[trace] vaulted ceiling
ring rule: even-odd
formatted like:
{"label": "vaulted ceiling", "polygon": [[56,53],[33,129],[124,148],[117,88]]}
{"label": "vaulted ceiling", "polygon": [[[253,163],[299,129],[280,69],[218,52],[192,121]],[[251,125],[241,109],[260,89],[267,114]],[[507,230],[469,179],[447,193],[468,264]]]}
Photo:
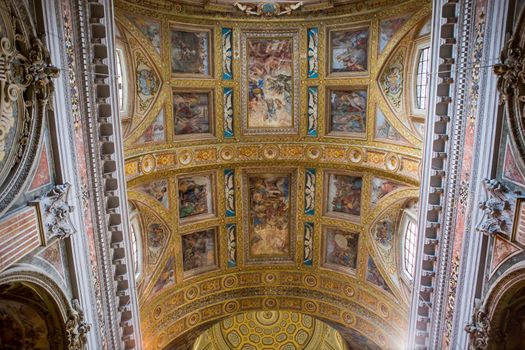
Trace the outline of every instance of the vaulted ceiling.
{"label": "vaulted ceiling", "polygon": [[219,321],[238,314],[244,320],[263,310],[288,312],[315,318],[334,325],[349,344],[366,341],[380,348],[401,348],[407,327],[409,287],[401,275],[399,224],[402,212],[417,200],[424,118],[414,106],[413,91],[416,53],[420,44],[429,39],[425,24],[430,13],[430,1],[366,1],[334,2],[326,11],[294,10],[288,15],[265,17],[240,11],[228,2],[221,2],[222,9],[210,7],[211,3],[176,4],[168,1],[152,0],[147,2],[117,1],[116,17],[123,74],[122,122],[124,134],[128,198],[139,226],[140,266],[139,288],[143,335],[146,349],[177,348]]}

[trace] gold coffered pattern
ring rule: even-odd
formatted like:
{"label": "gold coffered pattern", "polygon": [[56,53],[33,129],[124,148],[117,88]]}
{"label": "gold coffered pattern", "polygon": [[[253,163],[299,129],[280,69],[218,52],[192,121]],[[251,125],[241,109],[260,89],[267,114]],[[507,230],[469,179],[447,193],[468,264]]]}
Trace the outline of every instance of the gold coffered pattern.
{"label": "gold coffered pattern", "polygon": [[[143,272],[139,282],[140,306],[145,349],[171,348],[186,341],[192,332],[201,332],[212,322],[218,322],[207,332],[210,344],[217,341],[221,329],[238,332],[243,322],[258,318],[312,318],[312,323],[328,332],[328,326],[316,319],[344,328],[357,339],[366,339],[380,348],[402,348],[407,325],[408,300],[406,287],[398,276],[401,244],[397,231],[402,211],[408,200],[417,198],[422,141],[410,122],[412,118],[407,93],[411,88],[411,61],[415,48],[412,43],[420,25],[430,13],[430,1],[386,1],[382,9],[365,0],[361,8],[350,2],[314,16],[299,12],[291,16],[268,19],[241,17],[238,13],[197,11],[197,4],[172,6],[161,0],[152,0],[143,6],[122,0],[116,2],[120,40],[129,57],[145,56],[146,69],[158,74],[159,83],[152,88],[153,81],[147,72],[137,73],[135,59],[127,68],[131,105],[137,106],[141,89],[150,101],[142,113],[134,113],[125,141],[125,168],[129,199],[139,210],[142,230]],[[344,57],[329,45],[329,32],[367,27],[367,70],[362,70],[350,59],[337,74],[330,73],[328,61]],[[258,105],[266,107],[263,119],[273,123],[274,109],[283,117],[289,98],[298,110],[297,118],[292,116],[294,127],[283,132],[279,127],[260,128],[253,132],[245,129],[250,108]],[[261,58],[260,81],[249,81],[245,73],[250,62],[240,49],[249,44],[247,37],[265,38],[258,52],[282,50],[276,64],[269,57]],[[393,108],[381,85],[381,78],[401,51],[403,59],[402,92],[399,98],[399,108]],[[205,64],[213,76],[172,73],[172,60],[175,55],[192,55]],[[380,20],[410,14],[379,54]],[[316,77],[308,78],[308,31],[311,27],[318,29],[318,71]],[[390,124],[406,142],[375,138],[377,108],[381,109]],[[232,79],[223,79],[223,28],[232,30]],[[293,35],[295,76],[287,77],[285,49],[277,48],[276,38]],[[317,88],[317,116],[315,133],[308,129],[308,88]],[[233,136],[225,132],[225,91],[225,87],[233,90]],[[179,51],[172,49],[171,34],[172,29],[193,31],[181,36],[189,43],[199,42],[193,52],[182,44]],[[386,284],[383,289],[367,281],[367,269],[371,257]],[[313,228],[312,258],[309,263],[304,260],[305,224]],[[380,222],[392,231],[388,242],[379,242],[374,231]],[[189,133],[175,136],[174,107],[180,111],[180,121]],[[160,111],[164,110],[163,139],[158,138],[153,125]],[[150,18],[158,22],[159,33],[139,20],[129,20],[129,11],[139,18]],[[225,184],[231,177],[234,206],[227,210]],[[322,241],[325,227],[335,228],[333,242],[325,245]],[[373,180],[379,178],[395,185],[393,190],[377,189]],[[332,254],[340,270],[323,264],[324,254]],[[274,256],[249,252],[257,243],[261,250],[282,252]],[[271,84],[285,96],[278,101],[267,93]],[[331,99],[330,91],[348,91],[338,104]],[[353,248],[357,249],[354,273],[346,273],[351,262]],[[347,122],[337,108],[351,110],[353,119]],[[160,38],[160,55],[151,42],[151,37],[158,34]],[[304,204],[311,192],[314,206],[307,212]],[[289,78],[299,86],[287,96]],[[376,205],[372,205],[373,191],[383,191]],[[354,242],[340,232],[352,232],[359,236]],[[186,93],[181,100],[174,101],[174,92]],[[366,96],[351,94],[355,89],[366,91]],[[347,128],[342,132],[329,132],[338,127]],[[310,185],[304,181],[307,175],[314,179]],[[209,92],[207,99],[197,92]],[[210,240],[212,228],[217,240]],[[148,264],[156,253],[155,264]],[[196,267],[186,272],[184,266]]]}

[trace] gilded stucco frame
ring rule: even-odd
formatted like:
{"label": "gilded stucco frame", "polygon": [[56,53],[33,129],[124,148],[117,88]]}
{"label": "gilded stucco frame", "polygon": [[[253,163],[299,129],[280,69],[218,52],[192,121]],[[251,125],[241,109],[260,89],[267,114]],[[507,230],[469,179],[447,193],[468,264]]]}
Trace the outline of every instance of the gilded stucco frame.
{"label": "gilded stucco frame", "polygon": [[284,175],[289,176],[290,181],[289,186],[289,207],[290,213],[289,224],[289,254],[277,256],[275,255],[258,255],[255,257],[250,255],[250,227],[249,220],[246,220],[242,223],[244,248],[244,258],[246,264],[261,263],[281,263],[285,262],[293,263],[295,260],[297,225],[298,220],[297,215],[297,200],[294,200],[298,193],[298,184],[297,180],[298,168],[284,167],[270,171],[266,168],[248,168],[242,170],[242,191],[245,192],[241,195],[242,201],[242,218],[250,218],[249,178],[252,175],[264,175],[268,174],[275,175]]}
{"label": "gilded stucco frame", "polygon": [[[370,96],[370,90],[369,86],[361,85],[328,85],[325,88],[325,127],[326,138],[327,137],[367,140],[367,120],[370,116],[369,106]],[[366,107],[364,119],[364,130],[362,133],[341,131],[333,131],[331,126],[332,122],[331,92],[338,92],[336,91],[351,92],[366,91]]]}
{"label": "gilded stucco frame", "polygon": [[[360,233],[354,230],[350,229],[327,224],[322,224],[320,234],[321,232],[321,256],[320,267],[326,269],[347,274],[356,277],[358,276],[358,270],[361,254],[366,253],[366,249],[360,248],[362,238]],[[327,230],[330,229],[339,230],[357,236],[357,245],[356,266],[355,268],[345,267],[331,263],[327,262]]]}
{"label": "gilded stucco frame", "polygon": [[[215,90],[212,88],[205,89],[207,88],[200,89],[192,88],[185,89],[181,88],[172,88],[172,93],[171,95],[172,101],[171,105],[172,109],[172,116],[173,128],[172,133],[174,142],[178,141],[182,141],[190,139],[192,141],[206,139],[211,139],[216,138],[216,125],[215,102]],[[208,107],[208,116],[209,132],[205,133],[196,133],[180,134],[176,134],[175,129],[175,113],[174,109],[173,96],[178,93],[199,93],[197,94],[205,93],[208,95],[208,99],[207,103]],[[164,118],[166,123],[166,115]]]}
{"label": "gilded stucco frame", "polygon": [[[240,32],[241,73],[241,114],[242,118],[241,129],[241,135],[263,135],[276,134],[295,135],[299,133],[300,125],[300,104],[301,76],[300,43],[300,34],[299,30],[287,30],[265,31],[258,30],[254,31],[246,30]],[[248,54],[247,41],[250,39],[291,39],[293,53],[292,80],[293,84],[292,91],[292,127],[249,127],[249,117],[248,108],[249,100],[248,91],[249,87],[248,76]]]}
{"label": "gilded stucco frame", "polygon": [[186,23],[170,22],[169,25],[169,41],[171,42],[172,31],[192,32],[199,33],[205,32],[208,36],[207,44],[208,54],[208,74],[186,73],[174,73],[172,70],[172,62],[173,58],[171,48],[169,51],[169,64],[171,77],[175,79],[215,79],[215,70],[214,63],[215,65],[214,37],[215,33],[214,30],[215,26],[195,25]]}
{"label": "gilded stucco frame", "polygon": [[[214,264],[210,266],[205,266],[184,271],[184,261],[182,263],[183,279],[186,280],[195,276],[208,272],[219,269],[220,265],[219,246],[220,246],[219,239],[219,228],[216,226],[200,229],[185,233],[181,235],[181,247],[182,245],[182,238],[185,236],[198,233],[205,232],[209,230],[213,230],[214,248]],[[184,256],[184,252],[182,252],[182,260],[184,260]]]}
{"label": "gilded stucco frame", "polygon": [[[372,31],[370,22],[363,22],[359,24],[354,24],[350,26],[344,26],[334,25],[326,27],[326,77],[329,78],[358,77],[366,77],[370,75],[371,47],[371,37]],[[368,33],[367,48],[367,65],[366,70],[362,71],[350,72],[332,72],[332,45],[331,34],[334,32],[349,32],[356,31],[366,29]]]}
{"label": "gilded stucco frame", "polygon": [[182,179],[192,178],[196,176],[208,176],[210,180],[210,189],[211,203],[212,207],[209,213],[204,214],[200,214],[190,217],[184,218],[180,218],[180,212],[178,212],[176,216],[178,220],[180,226],[197,222],[204,221],[211,219],[217,218],[217,208],[218,210],[217,201],[217,175],[216,171],[202,171],[200,172],[196,172],[179,174],[176,176],[175,185],[176,187],[175,192],[177,197],[176,206],[180,211],[179,181]]}
{"label": "gilded stucco frame", "polygon": [[[364,183],[365,185],[365,179],[363,175],[358,173],[352,172],[343,171],[334,169],[324,169],[323,174],[323,191],[326,195],[322,199],[322,210],[323,216],[330,217],[343,220],[347,220],[351,222],[357,223],[361,223],[361,218],[363,207],[363,194],[365,191]],[[328,205],[329,195],[328,188],[330,184],[330,179],[332,175],[337,175],[357,177],[361,178],[362,183],[361,187],[360,202],[361,202],[360,215],[358,216],[350,214],[336,212],[328,210]]]}

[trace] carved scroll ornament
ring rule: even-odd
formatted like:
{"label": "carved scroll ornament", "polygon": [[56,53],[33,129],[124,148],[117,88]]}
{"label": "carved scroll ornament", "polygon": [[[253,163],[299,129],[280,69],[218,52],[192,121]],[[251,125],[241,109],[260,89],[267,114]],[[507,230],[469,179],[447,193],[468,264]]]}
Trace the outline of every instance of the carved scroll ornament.
{"label": "carved scroll ornament", "polygon": [[87,340],[87,333],[91,330],[91,325],[86,322],[84,318],[84,311],[81,309],[79,301],[76,299],[72,299],[72,306],[69,312],[68,318],[65,325],[67,337],[67,350],[84,350]]}
{"label": "carved scroll ornament", "polygon": [[289,15],[295,10],[299,9],[303,5],[303,1],[288,5],[281,4],[274,2],[263,2],[255,4],[245,4],[236,2],[232,5],[247,15],[252,15],[266,17],[271,17],[285,15]]}
{"label": "carved scroll ornament", "polygon": [[76,232],[70,218],[70,213],[73,211],[74,207],[68,204],[68,197],[70,186],[68,183],[55,186],[47,195],[40,198],[37,202],[40,212],[42,222],[47,240],[56,237],[60,239],[67,238]]}
{"label": "carved scroll ornament", "polygon": [[488,345],[489,338],[490,324],[487,313],[484,307],[480,305],[479,300],[473,312],[471,323],[467,324],[464,329],[469,335],[469,350],[482,350],[487,349]]}
{"label": "carved scroll ornament", "polygon": [[[41,38],[34,36],[35,30],[27,19],[31,16],[25,12],[26,8],[22,6],[17,10],[2,12],[0,16],[0,188],[0,215],[6,211],[24,185],[31,169],[42,133],[42,125],[49,99],[54,90],[53,79],[58,76],[59,70],[51,64],[50,55]],[[9,1],[4,4],[8,7],[15,6]]]}
{"label": "carved scroll ornament", "polygon": [[510,235],[513,222],[513,209],[515,205],[515,198],[502,183],[494,179],[490,180],[486,179],[482,182],[487,194],[487,199],[479,204],[479,208],[483,210],[485,214],[482,221],[477,229],[484,234],[493,235],[497,234]]}

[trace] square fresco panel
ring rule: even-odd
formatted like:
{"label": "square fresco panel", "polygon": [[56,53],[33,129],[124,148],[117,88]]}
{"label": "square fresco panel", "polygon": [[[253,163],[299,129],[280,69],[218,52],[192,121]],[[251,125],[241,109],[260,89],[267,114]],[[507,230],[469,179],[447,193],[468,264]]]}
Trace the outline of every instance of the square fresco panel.
{"label": "square fresco panel", "polygon": [[323,232],[323,266],[346,272],[354,273],[357,266],[358,246],[359,237],[358,233],[348,231],[332,227],[324,227]]}
{"label": "square fresco panel", "polygon": [[345,75],[361,74],[368,72],[368,61],[369,27],[362,28],[339,30],[333,30],[329,32],[329,68],[328,70],[330,74]]}
{"label": "square fresco panel", "polygon": [[269,173],[260,172],[256,173],[245,174],[245,180],[248,196],[247,200],[248,216],[247,231],[248,255],[249,259],[268,258],[275,258],[279,259],[291,257],[292,249],[291,229],[293,226],[291,216],[294,212],[291,208],[291,189],[293,176],[289,173]]}
{"label": "square fresco panel", "polygon": [[214,228],[187,234],[182,236],[183,270],[186,276],[191,275],[216,268],[218,265],[217,256],[218,246],[217,248],[216,229]]}
{"label": "square fresco panel", "polygon": [[325,176],[325,193],[327,194],[325,200],[325,214],[338,217],[359,219],[361,211],[361,205],[362,177],[343,174],[327,173]]}
{"label": "square fresco panel", "polygon": [[212,69],[210,52],[211,42],[211,30],[201,29],[203,30],[191,30],[179,28],[171,28],[171,70],[174,75],[191,75],[197,77],[209,77],[212,75],[211,70]]}
{"label": "square fresco panel", "polygon": [[211,91],[182,92],[176,91],[173,94],[173,104],[174,126],[175,134],[176,136],[200,134],[204,134],[213,135],[213,95]]}
{"label": "square fresco panel", "polygon": [[340,136],[350,136],[365,137],[366,127],[367,95],[367,90],[331,90],[328,92],[329,108],[328,123],[327,127],[329,135]]}
{"label": "square fresco panel", "polygon": [[194,175],[182,176],[178,178],[178,191],[179,217],[181,221],[194,219],[207,218],[215,214],[214,201],[214,176],[211,174],[198,174]]}
{"label": "square fresco panel", "polygon": [[297,33],[275,33],[263,35],[263,33],[242,33],[242,50],[243,54],[242,61],[243,66],[242,77],[243,125],[243,133],[296,133],[298,126],[298,97],[299,79],[298,64],[298,47]]}

